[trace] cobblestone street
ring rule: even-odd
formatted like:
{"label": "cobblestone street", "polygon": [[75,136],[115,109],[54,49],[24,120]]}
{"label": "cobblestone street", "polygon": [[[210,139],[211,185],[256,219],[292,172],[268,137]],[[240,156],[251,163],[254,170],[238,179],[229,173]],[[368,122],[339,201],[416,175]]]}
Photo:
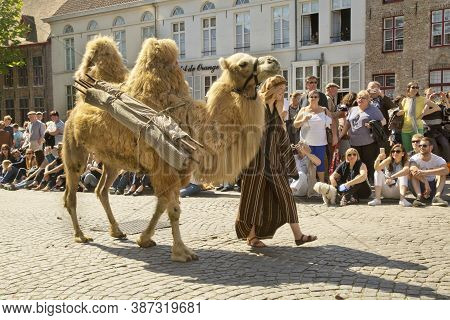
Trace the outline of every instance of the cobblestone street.
{"label": "cobblestone street", "polygon": [[[78,194],[78,210],[82,229],[95,240],[88,244],[74,243],[72,227],[69,216],[62,205],[62,193],[47,193],[28,191],[13,192],[0,190],[0,215],[2,220],[0,234],[0,299],[305,299],[335,299],[336,294],[345,299],[450,299],[450,208],[428,207],[424,209],[400,207],[392,202],[375,208],[363,205],[340,208],[326,208],[316,199],[312,202],[297,201],[301,226],[304,233],[318,234],[318,241],[299,247],[295,246],[290,228],[286,225],[279,229],[273,239],[265,241],[269,248],[253,250],[235,237],[234,222],[240,194],[232,192],[225,194],[204,191],[201,197],[182,199],[181,229],[184,242],[197,252],[201,260],[188,263],[175,263],[170,261],[171,228],[159,228],[153,238],[158,246],[146,249],[139,248],[135,242],[139,234],[130,234],[127,240],[115,240],[106,232],[92,230],[107,226],[107,217],[94,194]],[[150,218],[157,200],[152,196],[130,197],[110,195],[113,210],[120,224],[132,224]],[[160,220],[167,221],[166,215]]]}

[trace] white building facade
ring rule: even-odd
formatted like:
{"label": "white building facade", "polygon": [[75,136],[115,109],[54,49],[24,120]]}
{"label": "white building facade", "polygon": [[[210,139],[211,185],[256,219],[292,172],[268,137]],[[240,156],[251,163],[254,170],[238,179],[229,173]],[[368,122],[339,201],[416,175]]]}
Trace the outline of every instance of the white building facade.
{"label": "white building facade", "polygon": [[219,0],[203,1],[158,0],[122,1],[105,0],[104,7],[82,10],[65,9],[45,20],[52,26],[53,87],[55,108],[61,112],[73,107],[73,74],[80,62],[87,42],[97,34],[113,36],[129,68],[133,67],[143,41],[150,36],[175,39],[180,49],[180,64],[185,71],[194,98],[199,99],[204,97],[212,83],[220,74],[218,59],[241,51],[256,56],[271,55],[278,59],[289,84],[288,92],[304,90],[306,76],[316,75],[322,88],[330,81],[341,85],[341,94],[351,91],[358,91],[364,87],[365,1],[357,0],[313,0],[307,1]]}

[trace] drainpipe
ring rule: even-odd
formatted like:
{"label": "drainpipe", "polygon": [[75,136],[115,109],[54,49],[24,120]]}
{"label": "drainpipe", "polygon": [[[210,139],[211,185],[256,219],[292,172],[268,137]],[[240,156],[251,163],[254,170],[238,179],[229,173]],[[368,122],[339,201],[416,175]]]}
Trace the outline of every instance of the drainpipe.
{"label": "drainpipe", "polygon": [[152,3],[153,11],[154,11],[155,21],[155,38],[158,38],[157,31],[157,8],[155,3]]}
{"label": "drainpipe", "polygon": [[298,7],[297,0],[295,0],[294,10],[295,12],[295,47],[295,56],[294,61],[297,61],[298,54],[298,22],[297,13]]}

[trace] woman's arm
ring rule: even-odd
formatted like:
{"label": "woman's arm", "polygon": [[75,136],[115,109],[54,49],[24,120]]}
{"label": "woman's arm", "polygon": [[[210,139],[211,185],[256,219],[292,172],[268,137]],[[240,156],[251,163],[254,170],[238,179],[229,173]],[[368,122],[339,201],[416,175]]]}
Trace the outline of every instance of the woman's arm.
{"label": "woman's arm", "polygon": [[421,119],[425,116],[426,116],[435,112],[441,112],[441,110],[439,106],[430,100],[428,99],[426,99],[425,106],[423,110],[421,115],[420,115],[419,119]]}
{"label": "woman's arm", "polygon": [[[391,157],[385,158],[386,156],[385,154],[379,154],[376,159],[374,164],[374,168],[376,171],[380,171],[384,169],[386,166],[390,164],[391,160]],[[384,155],[384,158],[383,156]]]}
{"label": "woman's arm", "polygon": [[364,182],[367,178],[367,168],[365,164],[363,162],[362,165],[361,164],[359,175],[358,175],[352,180],[345,183],[346,186],[349,187]]}
{"label": "woman's arm", "polygon": [[409,162],[406,162],[404,166],[400,171],[396,173],[391,176],[392,179],[395,179],[400,177],[409,175],[410,171],[409,166]]}
{"label": "woman's arm", "polygon": [[346,121],[342,130],[340,134],[339,139],[342,139],[347,133],[350,128],[350,122],[348,121]]}
{"label": "woman's arm", "polygon": [[293,124],[295,128],[299,128],[306,122],[311,118],[311,115],[305,115],[305,113],[301,109],[298,113],[293,123]]}
{"label": "woman's arm", "polygon": [[330,177],[330,184],[335,187],[337,187],[337,182],[340,178],[340,176],[335,170],[335,173],[334,171]]}

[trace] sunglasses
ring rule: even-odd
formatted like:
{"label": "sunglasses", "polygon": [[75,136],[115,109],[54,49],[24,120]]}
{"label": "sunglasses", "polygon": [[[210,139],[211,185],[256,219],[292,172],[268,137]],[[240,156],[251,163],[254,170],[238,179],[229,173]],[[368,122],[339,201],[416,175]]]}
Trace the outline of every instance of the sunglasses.
{"label": "sunglasses", "polygon": [[421,141],[419,140],[413,140],[412,143],[419,143]]}
{"label": "sunglasses", "polygon": [[33,153],[31,152],[27,152],[26,155],[33,155]]}
{"label": "sunglasses", "polygon": [[319,96],[310,96],[310,99],[315,99],[319,98]]}
{"label": "sunglasses", "polygon": [[348,157],[353,156],[357,156],[357,154],[355,153],[351,153],[346,156]]}
{"label": "sunglasses", "polygon": [[317,84],[317,82],[315,81],[312,81],[308,82],[308,84]]}
{"label": "sunglasses", "polygon": [[426,148],[430,146],[427,144],[421,144],[420,143],[419,148]]}
{"label": "sunglasses", "polygon": [[1,150],[9,150],[6,148],[1,148]]}
{"label": "sunglasses", "polygon": [[414,86],[410,87],[410,89],[419,89],[419,87],[417,86]]}
{"label": "sunglasses", "polygon": [[392,149],[391,154],[394,153],[402,153],[402,150],[393,150]]}

